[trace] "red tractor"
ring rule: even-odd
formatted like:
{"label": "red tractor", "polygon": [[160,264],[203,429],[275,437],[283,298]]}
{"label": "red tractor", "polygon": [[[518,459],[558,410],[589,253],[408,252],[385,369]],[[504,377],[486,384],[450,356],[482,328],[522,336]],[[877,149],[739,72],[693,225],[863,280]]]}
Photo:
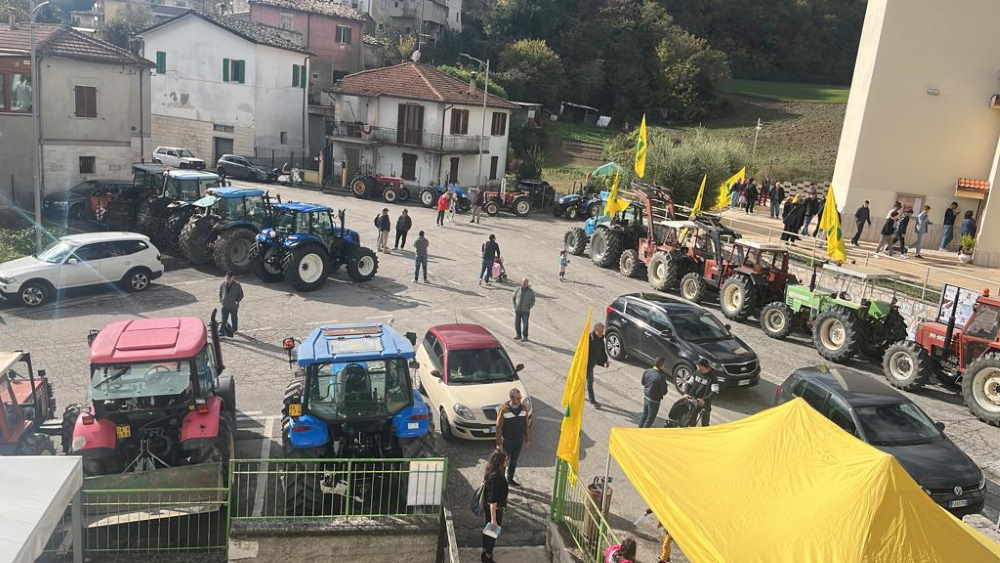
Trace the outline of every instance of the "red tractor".
{"label": "red tractor", "polygon": [[527,216],[533,208],[531,193],[525,190],[515,189],[516,190],[494,191],[483,191],[484,202],[483,210],[490,216],[495,216],[501,211],[505,211],[510,212],[518,216]]}
{"label": "red tractor", "polygon": [[85,476],[129,474],[124,480],[147,485],[154,483],[188,487],[216,486],[234,449],[235,415],[235,388],[232,378],[219,376],[224,371],[214,311],[208,329],[201,320],[192,317],[148,318],[115,322],[90,335],[90,381],[88,406],[70,405],[64,415],[63,432],[70,435],[70,453],[82,455]]}
{"label": "red tractor", "polygon": [[[17,351],[14,352],[0,352],[0,455],[32,455],[55,454],[51,436],[59,434],[59,429],[54,429],[50,421],[55,412],[55,401],[52,388],[43,370],[39,370],[38,377],[34,374],[30,354]],[[60,426],[57,420],[55,426]]]}
{"label": "red tractor", "polygon": [[1000,427],[1000,299],[989,297],[987,290],[976,299],[970,314],[962,327],[955,326],[962,293],[975,293],[948,286],[956,290],[950,300],[943,298],[936,321],[923,321],[916,327],[914,340],[902,340],[890,346],[883,355],[883,372],[890,384],[903,390],[914,391],[924,386],[933,374],[945,386],[960,388],[963,399],[972,414],[988,424]]}
{"label": "red tractor", "polygon": [[350,189],[354,196],[360,199],[374,199],[380,197],[387,203],[404,202],[408,200],[410,196],[409,190],[404,184],[402,178],[393,176],[379,175],[365,175],[355,177],[349,184]]}

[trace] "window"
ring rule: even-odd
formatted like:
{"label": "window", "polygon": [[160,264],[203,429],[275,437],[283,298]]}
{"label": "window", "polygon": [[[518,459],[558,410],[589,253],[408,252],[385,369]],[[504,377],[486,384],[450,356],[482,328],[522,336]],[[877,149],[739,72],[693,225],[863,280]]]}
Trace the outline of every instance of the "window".
{"label": "window", "polygon": [[96,88],[88,86],[74,86],[75,96],[75,113],[76,117],[91,118],[97,117],[96,98]]}
{"label": "window", "polygon": [[502,136],[506,134],[506,126],[507,114],[499,112],[494,112],[492,116],[492,123],[491,134],[494,136]]}
{"label": "window", "polygon": [[292,74],[292,86],[296,87],[305,88],[307,81],[307,74],[304,65],[293,65]]}
{"label": "window", "polygon": [[287,132],[281,130],[280,135],[280,144],[284,145],[287,144]]}
{"label": "window", "polygon": [[980,305],[975,312],[965,331],[967,336],[992,340],[996,338],[1000,324],[1000,309],[993,307]]}
{"label": "window", "polygon": [[126,256],[140,252],[148,248],[148,244],[143,241],[139,240],[129,240],[125,241],[118,241],[110,243],[112,256]]}
{"label": "window", "polygon": [[280,28],[287,30],[293,30],[293,15],[290,13],[281,13],[280,16]]}
{"label": "window", "polygon": [[825,410],[825,405],[828,394],[826,391],[816,385],[807,382],[802,389],[802,398],[812,406],[812,407],[822,414]]}
{"label": "window", "polygon": [[517,377],[512,364],[509,358],[502,348],[454,350],[448,352],[448,384],[477,383],[494,383],[514,381]]}
{"label": "window", "polygon": [[402,144],[421,146],[422,142],[423,110],[423,106],[411,104],[399,104],[398,108],[397,125],[397,143]]}
{"label": "window", "polygon": [[111,257],[112,245],[114,243],[108,242],[85,245],[79,248],[74,252],[75,256],[81,261],[93,261],[105,259]]}
{"label": "window", "polygon": [[223,82],[245,83],[245,60],[232,60],[224,57],[222,71],[223,77],[222,76]]}
{"label": "window", "polygon": [[490,162],[490,170],[489,179],[493,180],[497,179],[499,156],[492,156]]}
{"label": "window", "polygon": [[659,309],[651,309],[649,313],[648,320],[649,323],[652,328],[657,331],[661,331],[672,328],[665,312]]}
{"label": "window", "polygon": [[416,174],[417,154],[402,153],[402,178],[406,180],[416,180]]}
{"label": "window", "polygon": [[650,312],[648,306],[634,302],[628,302],[625,310],[625,314],[635,318],[633,319],[643,322],[647,322]]}
{"label": "window", "polygon": [[351,28],[348,26],[341,26],[336,26],[335,39],[337,43],[346,44],[351,44]]}
{"label": "window", "polygon": [[849,408],[836,398],[831,397],[829,408],[828,418],[843,429],[852,434],[856,434],[856,428],[849,411]]}
{"label": "window", "polygon": [[464,135],[468,133],[469,110],[463,110],[453,109],[451,116],[451,127],[450,132],[454,135]]}
{"label": "window", "polygon": [[867,442],[872,445],[881,446],[898,446],[928,443],[941,437],[941,433],[923,411],[913,404],[909,402],[883,405],[857,407],[855,410]]}
{"label": "window", "polygon": [[95,173],[96,163],[96,157],[92,156],[79,156],[79,174],[91,174]]}
{"label": "window", "polygon": [[166,53],[163,51],[156,51],[156,73],[162,74],[166,72]]}
{"label": "window", "polygon": [[213,124],[213,130],[217,132],[232,133],[234,132],[234,126],[219,124]]}
{"label": "window", "polygon": [[10,86],[10,111],[15,112],[30,112],[32,108],[32,90],[31,77],[30,73],[14,73],[10,75],[11,79]]}

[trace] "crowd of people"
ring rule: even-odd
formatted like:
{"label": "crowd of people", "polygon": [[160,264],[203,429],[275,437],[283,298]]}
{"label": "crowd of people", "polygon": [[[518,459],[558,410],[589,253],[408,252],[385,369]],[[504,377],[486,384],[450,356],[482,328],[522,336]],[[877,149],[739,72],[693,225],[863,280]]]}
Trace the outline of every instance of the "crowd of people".
{"label": "crowd of people", "polygon": [[[912,207],[905,206],[897,200],[888,211],[879,228],[879,242],[876,248],[876,254],[895,255],[905,255],[912,249],[916,258],[923,258],[924,239],[929,231],[929,226],[934,224],[930,218],[931,206],[925,204],[915,213]],[[952,202],[945,211],[942,222],[942,236],[937,250],[945,251],[953,239],[955,224],[959,216],[959,207],[957,202]],[[866,227],[872,225],[870,209],[870,202],[866,200],[855,212],[856,231],[851,243],[856,246]],[[975,236],[977,228],[974,212],[967,209],[960,224],[960,236]],[[912,223],[914,235],[912,246],[908,246],[908,235]]]}

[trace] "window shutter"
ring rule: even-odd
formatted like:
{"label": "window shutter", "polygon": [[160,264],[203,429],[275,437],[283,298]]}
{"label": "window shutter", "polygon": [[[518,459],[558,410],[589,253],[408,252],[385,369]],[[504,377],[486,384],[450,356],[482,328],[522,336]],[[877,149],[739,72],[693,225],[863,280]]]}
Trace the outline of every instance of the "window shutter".
{"label": "window shutter", "polygon": [[222,74],[222,78],[223,82],[230,82],[230,61],[228,58],[224,58],[223,61]]}
{"label": "window shutter", "polygon": [[292,87],[299,87],[299,65],[293,65],[292,80]]}
{"label": "window shutter", "polygon": [[236,61],[236,65],[237,73],[236,81],[242,84],[245,82],[245,60],[240,60]]}
{"label": "window shutter", "polygon": [[300,81],[299,86],[302,88],[306,88],[308,81],[308,76],[305,65],[299,65],[300,69]]}
{"label": "window shutter", "polygon": [[156,51],[156,72],[161,74],[166,72],[166,53],[162,51]]}
{"label": "window shutter", "polygon": [[75,102],[75,116],[84,116],[86,107],[85,94],[81,86],[74,86]]}

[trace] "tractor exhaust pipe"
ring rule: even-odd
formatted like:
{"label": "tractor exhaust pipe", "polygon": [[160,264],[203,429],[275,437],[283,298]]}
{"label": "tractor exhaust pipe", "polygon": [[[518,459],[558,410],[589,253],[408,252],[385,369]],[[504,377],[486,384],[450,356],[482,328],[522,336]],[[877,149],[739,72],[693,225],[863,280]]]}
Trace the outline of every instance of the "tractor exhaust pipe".
{"label": "tractor exhaust pipe", "polygon": [[209,322],[209,328],[212,340],[212,346],[216,357],[217,365],[217,373],[220,374],[225,370],[221,349],[221,344],[219,334],[219,323],[217,319],[218,310],[213,308]]}
{"label": "tractor exhaust pipe", "polygon": [[810,283],[810,292],[815,291],[817,276],[817,271],[821,263],[819,262],[814,262],[813,265],[811,278]]}

